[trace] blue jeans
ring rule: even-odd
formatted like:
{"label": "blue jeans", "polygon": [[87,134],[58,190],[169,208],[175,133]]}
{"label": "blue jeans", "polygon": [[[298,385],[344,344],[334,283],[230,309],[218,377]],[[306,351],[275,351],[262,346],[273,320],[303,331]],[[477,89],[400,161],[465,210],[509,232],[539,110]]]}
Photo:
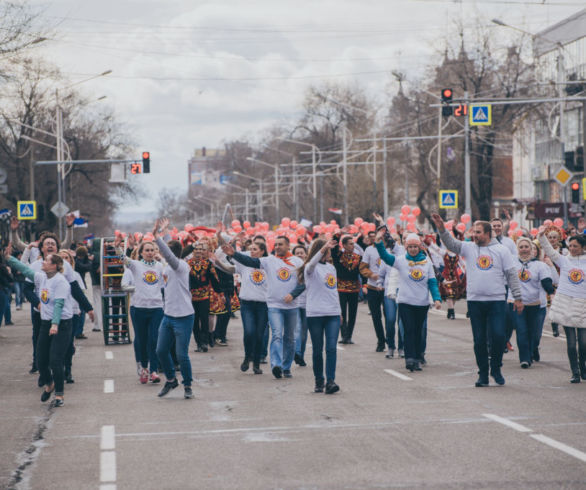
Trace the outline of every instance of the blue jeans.
{"label": "blue jeans", "polygon": [[150,363],[150,373],[156,372],[158,368],[158,360],[156,350],[158,339],[159,328],[164,314],[162,308],[142,308],[132,306],[130,310],[134,312],[131,315],[135,332],[135,342],[137,343],[139,359],[143,368],[149,368]]}
{"label": "blue jeans", "polygon": [[525,306],[522,313],[520,314],[513,310],[513,304],[508,302],[508,312],[515,323],[517,338],[517,343],[519,354],[519,361],[531,364],[534,351],[538,347],[541,336],[543,324],[545,317],[546,309],[538,305]]}
{"label": "blue jeans", "polygon": [[[133,348],[134,352],[135,362],[139,363],[140,361],[139,348],[137,338],[135,333],[133,344]],[[134,330],[134,324],[135,326],[136,322],[134,315],[134,308],[131,306],[129,311],[132,324]]]}
{"label": "blue jeans", "polygon": [[[5,323],[10,323],[10,309],[9,296],[7,292],[2,288],[0,288],[0,325],[1,327],[3,317],[5,319]],[[6,310],[8,309],[8,315]]]}
{"label": "blue jeans", "polygon": [[297,322],[298,312],[298,308],[286,309],[268,307],[268,312],[269,322],[271,329],[270,355],[271,367],[278,366],[285,370],[290,370],[294,358],[295,336],[295,329]]}
{"label": "blue jeans", "polygon": [[312,342],[312,347],[313,353],[312,357],[313,361],[313,370],[316,381],[323,381],[324,377],[323,375],[324,365],[323,359],[324,341],[324,333],[325,335],[326,365],[326,377],[328,381],[334,381],[335,377],[337,356],[337,343],[341,321],[340,316],[330,316],[308,317],[307,320]]}
{"label": "blue jeans", "polygon": [[268,310],[265,302],[241,300],[241,315],[244,333],[243,339],[245,351],[245,357],[253,362],[255,366],[259,365],[263,347],[263,339],[265,330],[268,320]]}
{"label": "blue jeans", "polygon": [[295,353],[303,358],[305,353],[307,339],[308,327],[307,319],[306,314],[306,309],[300,307],[299,310],[298,320],[295,332]]}
{"label": "blue jeans", "polygon": [[85,317],[86,313],[83,311],[78,315],[74,315],[72,321],[73,319],[73,336],[75,337],[80,335],[83,334],[83,330],[85,322]]}
{"label": "blue jeans", "polygon": [[13,289],[15,296],[15,303],[16,307],[20,307],[22,304],[24,296],[23,293],[23,283],[16,280],[13,284]]}
{"label": "blue jeans", "polygon": [[[385,325],[386,337],[387,347],[391,349],[396,349],[395,338],[395,325],[397,322],[397,305],[395,300],[385,295],[384,300]],[[401,321],[399,321],[397,330],[398,342],[398,349],[403,349],[403,326]]]}
{"label": "blue jeans", "polygon": [[506,330],[505,326],[506,306],[506,302],[504,301],[467,301],[474,342],[474,350],[477,364],[480,376],[488,376],[489,366],[488,343],[490,339],[490,368],[499,371],[502,364],[502,358],[506,341]]}
{"label": "blue jeans", "polygon": [[192,371],[190,359],[188,353],[193,324],[194,314],[182,317],[173,317],[164,315],[161,323],[159,329],[158,341],[156,351],[167,380],[171,380],[175,378],[175,372],[173,360],[170,352],[173,340],[175,338],[175,347],[177,359],[178,359],[183,380],[183,385],[187,387],[191,386],[192,382]]}
{"label": "blue jeans", "polygon": [[268,349],[270,334],[270,329],[268,319],[268,311],[267,313],[267,322],[264,328],[263,339],[263,345],[261,357],[267,358],[268,354]]}

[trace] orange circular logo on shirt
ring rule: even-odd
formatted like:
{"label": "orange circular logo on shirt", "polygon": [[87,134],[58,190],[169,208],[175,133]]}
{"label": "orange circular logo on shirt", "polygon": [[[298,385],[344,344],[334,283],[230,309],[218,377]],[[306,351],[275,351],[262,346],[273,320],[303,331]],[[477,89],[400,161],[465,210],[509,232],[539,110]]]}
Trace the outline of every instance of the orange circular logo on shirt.
{"label": "orange circular logo on shirt", "polygon": [[326,285],[329,289],[333,289],[336,288],[337,282],[337,281],[336,277],[332,274],[328,274],[326,277]]}
{"label": "orange circular logo on shirt", "polygon": [[580,269],[573,269],[569,271],[568,278],[571,283],[576,285],[580,284],[585,281],[584,280],[584,274],[582,270]]}
{"label": "orange circular logo on shirt", "polygon": [[250,278],[253,284],[256,285],[261,285],[265,282],[265,277],[263,271],[258,269],[254,269],[250,274]]}
{"label": "orange circular logo on shirt", "polygon": [[409,277],[413,280],[417,282],[418,282],[424,279],[424,275],[423,271],[419,268],[412,268],[409,273]]}
{"label": "orange circular logo on shirt", "polygon": [[529,281],[531,277],[531,276],[530,272],[526,269],[525,269],[518,271],[518,276],[520,280],[521,281],[525,283]]}
{"label": "orange circular logo on shirt", "polygon": [[277,272],[277,276],[280,281],[287,282],[291,277],[291,275],[289,269],[285,268],[280,268]]}
{"label": "orange circular logo on shirt", "polygon": [[143,275],[143,282],[144,282],[149,285],[153,285],[157,283],[159,279],[155,271],[146,271]]}
{"label": "orange circular logo on shirt", "polygon": [[48,304],[49,300],[49,292],[47,289],[43,289],[40,293],[40,299],[44,304]]}
{"label": "orange circular logo on shirt", "polygon": [[486,255],[483,255],[479,256],[476,263],[477,263],[477,267],[482,270],[488,270],[492,268],[493,264],[492,258],[490,256]]}

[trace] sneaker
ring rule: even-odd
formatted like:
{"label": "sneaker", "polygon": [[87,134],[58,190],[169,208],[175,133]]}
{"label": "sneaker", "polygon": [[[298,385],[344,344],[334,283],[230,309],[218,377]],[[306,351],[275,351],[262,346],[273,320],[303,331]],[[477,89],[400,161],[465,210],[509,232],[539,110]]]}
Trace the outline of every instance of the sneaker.
{"label": "sneaker", "polygon": [[31,366],[31,368],[28,373],[30,374],[34,374],[38,372],[38,370],[35,366]]}
{"label": "sneaker", "polygon": [[[42,392],[41,399],[40,397],[41,402],[46,402],[50,397],[54,389],[54,384],[50,391],[46,391],[46,389],[45,388]],[[578,378],[579,380],[579,377]]]}
{"label": "sneaker", "polygon": [[524,361],[520,363],[521,368],[525,369],[529,368],[530,364],[529,362],[525,361]]}
{"label": "sneaker", "polygon": [[505,384],[505,380],[501,373],[500,369],[496,369],[498,370],[491,370],[491,375],[497,384],[501,386]]}
{"label": "sneaker", "polygon": [[259,365],[254,365],[253,367],[253,371],[255,375],[259,374],[263,374],[263,372],[260,368]]}
{"label": "sneaker", "polygon": [[191,387],[186,386],[184,389],[184,398],[187,399],[192,399],[194,396],[193,392]]}
{"label": "sneaker", "polygon": [[404,351],[403,349],[399,349],[398,352],[399,358],[403,358],[405,357],[404,355]]}
{"label": "sneaker", "polygon": [[156,372],[152,372],[150,376],[150,382],[153,383],[160,383],[161,379],[157,373]]}
{"label": "sneaker", "polygon": [[317,393],[323,393],[324,389],[324,379],[322,378],[318,379],[316,379],[315,384],[314,392]]}
{"label": "sneaker", "polygon": [[159,393],[158,394],[159,397],[162,397],[168,394],[169,392],[170,391],[174,389],[178,386],[178,382],[176,378],[174,380],[170,381],[166,381],[163,387]]}
{"label": "sneaker", "polygon": [[228,344],[226,340],[224,339],[216,339],[215,343],[220,346],[227,346]]}
{"label": "sneaker", "polygon": [[576,374],[573,374],[572,378],[570,379],[570,383],[574,384],[579,383],[581,382],[580,375]]}
{"label": "sneaker", "polygon": [[540,362],[540,353],[538,348],[535,348],[532,358],[533,358],[533,361],[538,362]]}
{"label": "sneaker", "polygon": [[81,335],[77,335],[75,338],[80,340],[82,339],[86,339],[89,338],[85,335],[83,334],[79,334]]}
{"label": "sneaker", "polygon": [[554,337],[558,337],[560,333],[559,334],[559,329],[558,324],[554,323],[551,324],[552,328],[552,332]]}
{"label": "sneaker", "polygon": [[11,326],[15,324],[11,321],[10,322],[6,322],[5,325],[6,326]]}
{"label": "sneaker", "polygon": [[300,365],[300,361],[303,360],[302,356],[300,354],[296,353],[295,352],[294,358],[294,362],[299,365]]}
{"label": "sneaker", "polygon": [[244,372],[248,371],[248,370],[250,366],[250,360],[246,357],[245,357],[240,367],[241,371]]}
{"label": "sneaker", "polygon": [[198,345],[194,351],[197,352],[202,352],[202,350],[201,346]]}
{"label": "sneaker", "polygon": [[345,343],[350,345],[354,344],[354,343],[351,338],[347,338]]}
{"label": "sneaker", "polygon": [[514,350],[514,349],[511,343],[509,342],[507,342],[506,344],[506,348],[509,349],[507,350],[513,352]]}
{"label": "sneaker", "polygon": [[137,374],[140,378],[142,371],[142,366],[140,362],[138,362],[136,363],[137,367]]}
{"label": "sneaker", "polygon": [[62,398],[55,398],[53,406],[56,407],[62,407],[64,404],[64,399]]}
{"label": "sneaker", "polygon": [[207,344],[202,344],[201,349],[203,353],[208,352],[208,348]]}
{"label": "sneaker", "polygon": [[390,359],[394,357],[394,349],[390,348],[389,348],[387,353],[385,357]]}
{"label": "sneaker", "polygon": [[331,394],[335,393],[340,390],[339,386],[332,380],[329,380],[326,385],[325,390],[325,394]]}
{"label": "sneaker", "polygon": [[286,378],[292,378],[292,374],[290,370],[284,370],[283,372],[283,376]]}
{"label": "sneaker", "polygon": [[66,385],[67,384],[72,384],[75,382],[70,372],[68,373],[66,373],[64,377]]}
{"label": "sneaker", "polygon": [[261,357],[260,362],[260,364],[267,364],[267,362],[266,357]]}
{"label": "sneaker", "polygon": [[140,378],[140,382],[141,384],[145,384],[148,382],[149,376],[148,370],[146,368],[142,368],[141,371]]}
{"label": "sneaker", "polygon": [[21,306],[16,306],[16,311],[19,311],[23,308]]}
{"label": "sneaker", "polygon": [[485,387],[489,386],[489,383],[488,376],[486,376],[480,375],[478,379],[475,384],[475,387]]}
{"label": "sneaker", "polygon": [[100,328],[94,327],[93,329],[92,327],[92,332],[100,332],[101,330]]}
{"label": "sneaker", "polygon": [[275,378],[280,379],[282,376],[282,368],[279,366],[275,366],[272,368],[272,372]]}
{"label": "sneaker", "polygon": [[377,352],[384,352],[385,348],[384,344],[377,344],[376,351]]}
{"label": "sneaker", "polygon": [[421,365],[425,365],[427,364],[425,358],[424,354],[421,354],[421,356],[419,360],[419,362]]}

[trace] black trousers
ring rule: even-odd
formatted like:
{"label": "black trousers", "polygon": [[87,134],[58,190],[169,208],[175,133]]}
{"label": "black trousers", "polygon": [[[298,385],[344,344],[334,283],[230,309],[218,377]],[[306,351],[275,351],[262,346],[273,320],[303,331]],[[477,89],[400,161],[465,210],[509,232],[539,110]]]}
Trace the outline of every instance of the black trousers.
{"label": "black trousers", "polygon": [[566,335],[567,347],[567,353],[570,365],[573,375],[586,374],[586,328],[563,327]]}
{"label": "black trousers", "polygon": [[209,299],[201,301],[193,301],[192,303],[194,310],[194,315],[193,332],[194,338],[198,346],[208,345],[209,341],[209,315],[210,303]]}
{"label": "black trousers", "polygon": [[37,358],[39,373],[45,384],[49,385],[53,382],[55,382],[55,395],[63,395],[64,389],[64,359],[71,340],[72,330],[72,319],[60,321],[57,334],[53,335],[49,335],[49,331],[51,327],[51,321],[47,320],[42,320],[37,347]]}
{"label": "black trousers", "polygon": [[368,306],[371,313],[373,324],[377,338],[378,346],[385,346],[385,335],[382,320],[382,311],[384,295],[384,290],[379,291],[370,289],[367,289],[367,296]]}
{"label": "black trousers", "polygon": [[224,292],[225,301],[227,312],[217,316],[215,332],[215,338],[220,340],[225,341],[227,332],[228,324],[231,317],[231,303],[232,291],[230,292]]}
{"label": "black trousers", "polygon": [[355,325],[357,314],[359,296],[359,292],[339,292],[339,297],[343,321],[341,329],[341,336],[343,340],[347,340],[351,339]]}
{"label": "black trousers", "polygon": [[426,319],[429,307],[428,305],[424,306],[412,305],[403,303],[399,303],[398,308],[399,315],[404,327],[404,349],[406,365],[420,360],[422,356],[422,338],[423,326]]}

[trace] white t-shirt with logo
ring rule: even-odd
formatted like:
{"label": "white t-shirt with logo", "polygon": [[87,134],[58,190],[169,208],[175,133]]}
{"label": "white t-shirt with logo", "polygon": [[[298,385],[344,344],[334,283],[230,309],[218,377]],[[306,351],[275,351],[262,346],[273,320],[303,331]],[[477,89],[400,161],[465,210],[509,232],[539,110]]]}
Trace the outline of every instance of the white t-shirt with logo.
{"label": "white t-shirt with logo", "polygon": [[341,315],[341,310],[337,288],[337,276],[335,267],[332,264],[319,262],[322,255],[319,251],[306,266],[304,273],[304,279],[306,286],[306,317],[331,316],[337,316]]}
{"label": "white t-shirt with logo", "polygon": [[420,261],[413,261],[404,256],[396,256],[395,261],[392,267],[397,269],[399,273],[399,289],[396,303],[400,303],[418,306],[426,306],[430,304],[429,295],[430,294],[428,282],[430,278],[435,278],[435,274],[432,262],[427,257]]}
{"label": "white t-shirt with logo", "polygon": [[73,315],[73,308],[70,284],[65,277],[61,273],[57,273],[49,279],[44,271],[35,272],[34,281],[41,303],[41,319],[51,321],[54,313],[55,301],[59,299],[64,299],[64,304],[61,315],[62,320],[72,319]]}
{"label": "white t-shirt with logo", "polygon": [[132,299],[132,305],[139,308],[146,308],[150,309],[163,308],[163,300],[161,290],[164,286],[163,273],[164,266],[159,262],[149,265],[142,261],[132,260],[125,261],[126,268],[133,274],[133,283],[135,290]]}
{"label": "white t-shirt with logo", "polygon": [[284,297],[291,293],[298,283],[297,278],[297,269],[304,263],[300,258],[293,256],[287,258],[288,264],[283,260],[273,255],[265,257],[260,257],[261,268],[266,272],[267,288],[267,297],[266,301],[269,308],[290,309],[298,308],[295,300],[290,303],[284,302]]}
{"label": "white t-shirt with logo", "polygon": [[233,261],[236,271],[240,276],[240,281],[241,281],[239,298],[242,300],[248,301],[267,302],[267,284],[266,271],[262,269],[257,269],[245,266],[237,261]]}
{"label": "white t-shirt with logo", "polygon": [[[550,267],[541,261],[535,260],[528,262],[525,266],[515,258],[515,267],[520,281],[523,304],[530,305],[539,303],[541,307],[547,304],[547,295],[541,283],[542,279],[552,278]],[[513,298],[509,290],[508,300],[512,302]]]}

